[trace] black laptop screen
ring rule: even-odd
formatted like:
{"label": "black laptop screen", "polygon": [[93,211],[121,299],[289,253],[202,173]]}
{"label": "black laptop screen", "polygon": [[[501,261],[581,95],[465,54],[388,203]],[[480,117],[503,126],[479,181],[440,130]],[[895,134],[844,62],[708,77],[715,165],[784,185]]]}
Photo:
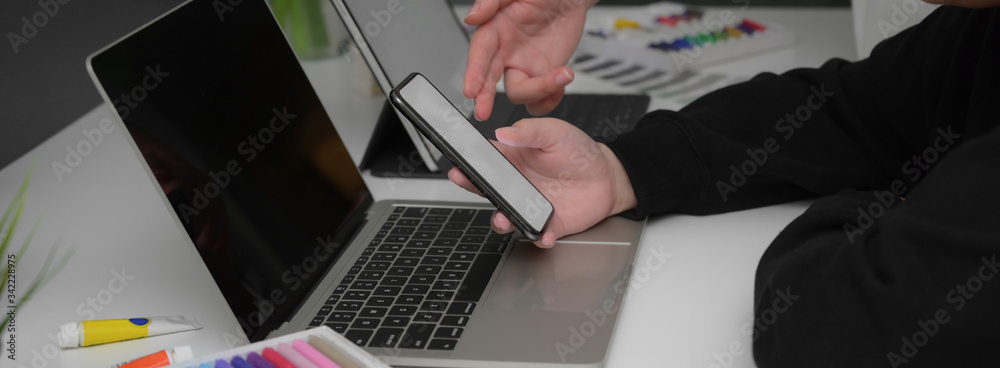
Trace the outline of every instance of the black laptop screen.
{"label": "black laptop screen", "polygon": [[[251,341],[258,341],[288,318],[336,258],[362,220],[359,213],[371,203],[368,192],[329,116],[346,116],[340,112],[325,110],[264,0],[246,0],[234,6],[220,7],[214,1],[196,0],[186,4],[93,57],[90,65],[138,148]],[[348,85],[336,88],[350,94],[353,89]]]}

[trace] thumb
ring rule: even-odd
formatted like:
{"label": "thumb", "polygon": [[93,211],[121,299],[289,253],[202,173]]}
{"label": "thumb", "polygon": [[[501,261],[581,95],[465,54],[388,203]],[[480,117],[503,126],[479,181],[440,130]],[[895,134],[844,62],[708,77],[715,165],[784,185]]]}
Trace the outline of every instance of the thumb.
{"label": "thumb", "polygon": [[516,147],[536,148],[545,151],[554,149],[561,143],[565,142],[565,138],[569,133],[569,129],[575,128],[567,122],[553,118],[531,118],[520,120],[511,126],[497,129],[495,133],[498,141],[506,145]]}

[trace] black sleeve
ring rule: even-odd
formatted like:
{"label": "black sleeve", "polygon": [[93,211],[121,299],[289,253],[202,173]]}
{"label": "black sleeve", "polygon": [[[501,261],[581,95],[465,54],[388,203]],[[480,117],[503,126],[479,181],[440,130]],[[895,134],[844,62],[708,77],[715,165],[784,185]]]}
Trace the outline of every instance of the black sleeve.
{"label": "black sleeve", "polygon": [[833,59],[817,69],[796,69],[780,75],[764,73],[751,80],[710,93],[677,112],[659,111],[646,115],[634,131],[607,143],[626,167],[638,200],[638,207],[624,215],[634,217],[670,212],[708,214],[742,209],[835,193],[846,188],[865,190],[886,189],[894,181],[903,180],[910,189],[927,171],[922,153],[936,146],[951,146],[984,133],[997,124],[996,101],[1000,101],[997,86],[1000,81],[1000,25],[997,9],[973,10],[942,6],[917,26],[904,31],[877,46],[869,59],[852,63]]}
{"label": "black sleeve", "polygon": [[761,367],[948,367],[997,366],[996,344],[1000,339],[1000,200],[996,188],[1000,180],[1000,128],[987,136],[971,139],[940,162],[904,200],[887,191],[847,191],[819,200],[780,234],[765,253],[758,267],[755,286],[754,358]]}

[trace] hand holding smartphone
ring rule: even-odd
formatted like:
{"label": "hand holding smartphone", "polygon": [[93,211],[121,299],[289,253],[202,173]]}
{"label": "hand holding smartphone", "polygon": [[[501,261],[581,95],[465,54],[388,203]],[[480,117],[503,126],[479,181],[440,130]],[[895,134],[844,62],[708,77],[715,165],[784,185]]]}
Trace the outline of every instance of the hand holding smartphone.
{"label": "hand holding smartphone", "polygon": [[533,185],[484,137],[473,127],[471,122],[420,73],[413,73],[390,92],[390,102],[399,110],[440,150],[447,156],[486,197],[495,206],[529,239],[534,241],[540,238],[553,212],[552,205],[537,188]]}

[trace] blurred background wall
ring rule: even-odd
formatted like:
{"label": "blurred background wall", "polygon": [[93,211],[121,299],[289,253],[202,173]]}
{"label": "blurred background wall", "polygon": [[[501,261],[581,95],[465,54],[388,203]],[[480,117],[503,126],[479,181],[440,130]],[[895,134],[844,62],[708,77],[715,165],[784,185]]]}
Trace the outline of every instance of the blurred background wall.
{"label": "blurred background wall", "polygon": [[[0,49],[0,167],[4,167],[102,102],[85,69],[85,60],[88,55],[182,2],[177,0],[3,0],[0,3],[0,29],[4,36]],[[750,0],[750,6],[849,6],[851,0]],[[685,2],[697,5],[731,5],[745,0],[694,0]],[[639,5],[649,3],[649,0],[602,0],[600,4],[617,5]],[[51,14],[32,20],[45,6]],[[458,4],[470,4],[472,0],[454,0]],[[39,27],[25,25],[25,19],[31,23],[39,23]]]}

